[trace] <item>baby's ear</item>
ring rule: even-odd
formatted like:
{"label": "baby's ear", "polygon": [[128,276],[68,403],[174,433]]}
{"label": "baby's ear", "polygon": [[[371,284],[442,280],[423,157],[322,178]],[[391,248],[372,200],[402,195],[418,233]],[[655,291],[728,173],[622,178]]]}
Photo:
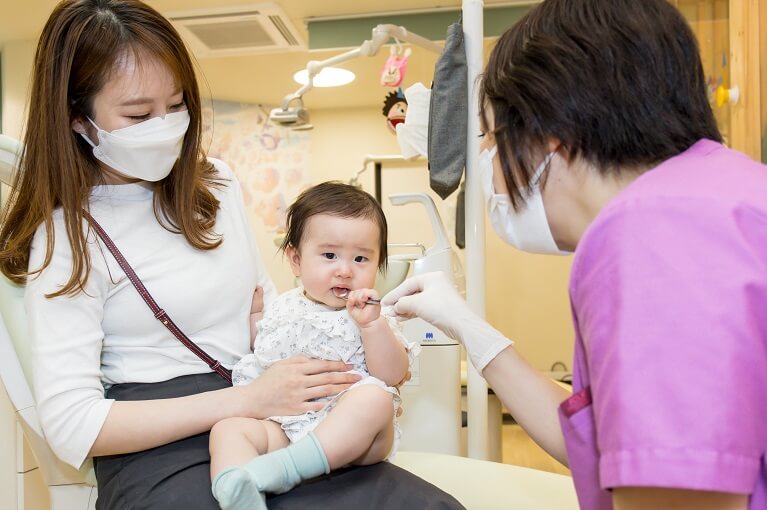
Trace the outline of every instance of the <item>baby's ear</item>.
{"label": "baby's ear", "polygon": [[285,249],[285,254],[290,264],[293,273],[295,277],[300,277],[300,255],[297,249],[292,246],[293,245],[288,245]]}

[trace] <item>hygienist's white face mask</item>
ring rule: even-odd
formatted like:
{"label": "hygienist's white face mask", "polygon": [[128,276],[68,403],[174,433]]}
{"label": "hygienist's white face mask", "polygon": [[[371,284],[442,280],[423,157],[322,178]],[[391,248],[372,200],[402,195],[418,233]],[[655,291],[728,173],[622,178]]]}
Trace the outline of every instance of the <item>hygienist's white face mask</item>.
{"label": "hygienist's white face mask", "polygon": [[505,193],[497,195],[493,183],[493,160],[497,153],[497,145],[481,152],[479,162],[479,170],[490,219],[493,229],[504,241],[521,250],[532,253],[565,255],[569,253],[560,250],[555,242],[549,226],[543,202],[540,186],[541,175],[555,153],[549,153],[533,174],[531,189],[526,201],[524,209],[518,212],[513,209],[509,195]]}
{"label": "hygienist's white face mask", "polygon": [[93,154],[98,160],[124,175],[128,177],[154,182],[159,181],[168,176],[181,152],[183,139],[190,123],[190,118],[187,110],[167,114],[164,118],[157,117],[123,128],[108,132],[100,128],[89,117],[88,119],[97,130],[98,145],[94,144],[85,134],[80,134],[93,148]]}

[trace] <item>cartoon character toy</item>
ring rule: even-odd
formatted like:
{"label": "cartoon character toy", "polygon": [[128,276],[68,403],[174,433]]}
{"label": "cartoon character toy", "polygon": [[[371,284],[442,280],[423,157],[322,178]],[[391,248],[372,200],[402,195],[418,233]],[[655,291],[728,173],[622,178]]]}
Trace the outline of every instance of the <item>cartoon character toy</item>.
{"label": "cartoon character toy", "polygon": [[408,48],[402,54],[400,49],[395,50],[393,45],[390,50],[390,54],[383,68],[380,81],[382,86],[399,87],[403,81],[407,66],[407,61],[412,49]]}
{"label": "cartoon character toy", "polygon": [[408,104],[401,88],[391,92],[385,97],[384,104],[382,111],[387,120],[387,126],[392,133],[396,133],[396,125],[405,122]]}

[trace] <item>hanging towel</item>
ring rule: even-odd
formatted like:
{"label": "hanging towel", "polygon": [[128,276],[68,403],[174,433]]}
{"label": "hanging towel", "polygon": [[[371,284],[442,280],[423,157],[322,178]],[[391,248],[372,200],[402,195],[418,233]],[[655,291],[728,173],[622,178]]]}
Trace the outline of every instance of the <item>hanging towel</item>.
{"label": "hanging towel", "polygon": [[428,143],[430,186],[443,200],[457,189],[461,180],[466,160],[466,149],[468,126],[468,87],[467,68],[462,21],[449,25],[444,49],[436,64],[431,96]]}
{"label": "hanging towel", "polygon": [[404,123],[400,123],[396,127],[397,139],[404,159],[411,159],[420,156],[428,157],[428,130],[430,99],[431,91],[419,82],[406,89],[404,93],[408,106]]}

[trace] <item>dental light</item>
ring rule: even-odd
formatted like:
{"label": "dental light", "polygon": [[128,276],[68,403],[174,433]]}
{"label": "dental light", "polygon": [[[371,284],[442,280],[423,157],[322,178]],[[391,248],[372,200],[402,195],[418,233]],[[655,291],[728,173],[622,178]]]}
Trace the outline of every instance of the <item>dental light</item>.
{"label": "dental light", "polygon": [[[277,124],[295,129],[304,126],[309,125],[309,116],[308,111],[304,108],[302,99],[299,96],[283,102],[282,108],[276,108],[272,110],[269,117],[271,121]],[[296,101],[296,106],[291,107],[289,103]]]}
{"label": "dental light", "polygon": [[[325,67],[315,76],[313,82],[315,87],[333,87],[342,86],[352,82],[356,78],[353,72],[346,69],[334,67]],[[302,69],[294,74],[294,80],[301,85],[306,85],[309,81],[307,69]]]}
{"label": "dental light", "polygon": [[270,114],[270,119],[277,124],[296,129],[306,129],[309,124],[309,115],[303,104],[302,96],[314,88],[314,78],[325,68],[362,56],[372,57],[376,55],[382,46],[392,38],[425,48],[438,54],[442,52],[442,47],[438,44],[414,33],[409,32],[404,27],[388,24],[381,24],[372,29],[371,40],[366,40],[357,48],[322,61],[309,61],[306,67],[308,82],[293,93],[285,96],[280,107],[272,110]]}

